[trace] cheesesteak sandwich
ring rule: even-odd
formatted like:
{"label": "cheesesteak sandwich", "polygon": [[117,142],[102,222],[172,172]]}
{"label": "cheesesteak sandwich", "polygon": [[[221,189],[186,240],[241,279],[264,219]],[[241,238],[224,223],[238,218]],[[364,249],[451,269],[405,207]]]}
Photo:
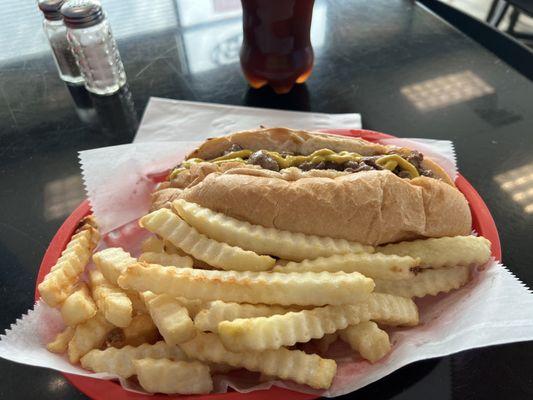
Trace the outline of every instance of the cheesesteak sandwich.
{"label": "cheesesteak sandwich", "polygon": [[393,146],[385,146],[360,139],[321,133],[277,128],[262,128],[207,140],[172,171],[153,196],[153,210],[160,208],[179,198],[241,220],[266,227],[375,245],[421,238],[466,235],[471,233],[471,216],[467,201],[444,170],[432,160],[415,150]]}

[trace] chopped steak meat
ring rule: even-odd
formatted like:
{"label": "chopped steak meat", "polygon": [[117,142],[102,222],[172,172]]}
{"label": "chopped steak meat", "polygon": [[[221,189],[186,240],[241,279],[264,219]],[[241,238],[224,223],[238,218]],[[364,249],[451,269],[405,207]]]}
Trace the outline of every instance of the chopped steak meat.
{"label": "chopped steak meat", "polygon": [[[364,156],[356,160],[347,161],[341,164],[329,161],[307,161],[297,166],[303,171],[318,170],[331,170],[344,171],[354,173],[363,171],[380,170],[384,168],[377,164],[376,161],[385,155],[390,154],[397,154],[401,156],[415,167],[421,176],[435,177],[432,171],[422,168],[422,162],[424,158],[423,154],[415,150],[412,151],[406,155],[397,150],[393,150],[386,154],[368,156]],[[263,149],[252,153],[246,161],[249,164],[261,166],[262,168],[274,171],[280,171],[280,166],[276,158]],[[402,178],[411,178],[410,174],[398,166],[392,172]],[[234,144],[223,153],[223,156],[243,149],[240,145]],[[289,152],[280,152],[279,154],[283,157],[296,154]]]}
{"label": "chopped steak meat", "polygon": [[276,160],[264,151],[260,150],[255,152],[251,154],[247,162],[250,164],[258,165],[265,169],[267,169],[275,171],[279,171],[279,166]]}
{"label": "chopped steak meat", "polygon": [[417,151],[418,150],[413,150],[409,156],[405,158],[407,159],[406,160],[412,164],[419,170],[421,169],[421,163],[423,160],[423,154]]}

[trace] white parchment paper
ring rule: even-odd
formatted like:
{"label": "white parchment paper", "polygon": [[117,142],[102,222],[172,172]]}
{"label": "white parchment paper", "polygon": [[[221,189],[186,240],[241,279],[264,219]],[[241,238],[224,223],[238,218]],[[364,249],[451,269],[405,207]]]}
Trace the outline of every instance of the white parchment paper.
{"label": "white parchment paper", "polygon": [[[326,391],[316,391],[304,386],[284,381],[258,382],[242,371],[215,377],[215,389],[225,391],[229,385],[238,391],[247,392],[276,385],[329,397],[345,394],[369,384],[414,361],[446,355],[472,348],[533,339],[533,294],[501,264],[491,260],[467,286],[450,294],[419,300],[421,324],[415,328],[389,330],[393,349],[387,357],[374,364],[353,356],[353,352],[341,343],[335,344],[328,355],[338,362],[338,372],[331,388]],[[360,128],[355,124],[339,124],[343,117],[333,117],[328,121],[339,125],[329,125],[326,116],[322,119],[311,114],[291,117],[299,117],[298,124],[283,123],[284,113],[268,109],[268,119],[252,118],[259,112],[254,109],[228,108],[223,106],[153,99],[146,112],[135,143],[81,152],[80,159],[87,192],[97,218],[104,231],[110,233],[104,242],[105,246],[123,246],[135,253],[142,238],[136,227],[136,219],[145,214],[149,206],[149,195],[155,185],[152,176],[175,165],[205,137],[256,127],[263,123],[268,126],[281,125],[305,129],[346,128]],[[112,379],[110,374],[93,374],[69,363],[65,357],[48,352],[44,346],[64,327],[58,311],[39,301],[33,309],[19,319],[0,338],[0,356],[13,361],[101,379]],[[420,139],[387,139],[385,143],[414,148],[435,159],[455,178],[456,172],[455,153],[451,142]],[[127,382],[120,382],[129,390],[140,390]]]}
{"label": "white parchment paper", "polygon": [[332,128],[361,129],[361,115],[356,113],[332,114],[278,110],[186,101],[157,98],[151,98],[145,111],[134,142],[204,140],[209,137],[220,136],[237,131],[257,128],[261,125],[269,127],[280,126],[297,129],[314,130]]}

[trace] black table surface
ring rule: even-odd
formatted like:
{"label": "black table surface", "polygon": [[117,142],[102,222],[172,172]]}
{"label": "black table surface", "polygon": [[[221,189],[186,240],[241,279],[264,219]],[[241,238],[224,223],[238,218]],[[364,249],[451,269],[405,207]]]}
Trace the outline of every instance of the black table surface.
{"label": "black table surface", "polygon": [[[454,140],[461,172],[475,187],[491,209],[501,237],[504,262],[514,274],[529,286],[533,285],[533,193],[533,85],[505,63],[416,3],[398,0],[350,1],[317,1],[314,9],[313,36],[316,58],[314,72],[306,84],[295,88],[289,95],[277,96],[267,89],[250,90],[244,82],[238,62],[241,19],[238,1],[188,1],[128,2],[104,0],[128,75],[129,88],[116,95],[103,98],[88,95],[83,89],[67,87],[59,78],[39,26],[41,18],[33,2],[20,6],[20,14],[12,21],[19,27],[8,40],[19,40],[20,49],[7,48],[0,60],[0,303],[0,329],[5,329],[32,305],[36,273],[46,247],[63,220],[85,196],[79,171],[77,151],[130,142],[150,96],[250,106],[333,113],[361,112],[364,127],[403,137],[419,137]],[[442,358],[412,364],[347,397],[354,398],[406,399],[533,398],[533,344],[529,342],[472,350]],[[14,364],[0,358],[0,399],[86,398],[55,371]]]}

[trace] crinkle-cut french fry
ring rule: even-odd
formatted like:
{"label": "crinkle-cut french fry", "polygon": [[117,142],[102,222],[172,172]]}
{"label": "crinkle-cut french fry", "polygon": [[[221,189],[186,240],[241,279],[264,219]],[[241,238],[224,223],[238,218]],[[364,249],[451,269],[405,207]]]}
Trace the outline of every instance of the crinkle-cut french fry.
{"label": "crinkle-cut french fry", "polygon": [[68,355],[70,362],[74,364],[78,362],[80,358],[91,350],[100,347],[104,342],[107,335],[115,326],[107,321],[101,313],[97,313],[94,317],[79,325],[75,328],[75,332],[68,345]]}
{"label": "crinkle-cut french fry", "polygon": [[204,301],[215,300],[220,300],[228,302],[238,302],[289,305],[312,305],[319,306],[327,304],[340,304],[355,303],[367,297],[374,287],[373,281],[358,273],[314,273],[310,272],[302,273],[289,273],[214,271],[167,267],[138,263],[129,266],[118,280],[120,286],[126,289],[133,289],[139,291],[151,291],[158,294],[166,293],[174,297],[180,296],[200,299]]}
{"label": "crinkle-cut french fry", "polygon": [[200,233],[194,228],[189,225],[178,216],[168,209],[160,209],[145,216],[140,219],[140,225],[152,232],[157,234],[196,258],[218,268],[227,270],[254,271],[261,271],[271,269],[275,263],[275,259],[269,256],[262,256],[250,251],[242,249],[238,247],[233,247],[223,242],[218,242]]}
{"label": "crinkle-cut french fry", "polygon": [[410,299],[390,295],[373,293],[364,301],[355,305],[332,306],[274,315],[267,317],[242,318],[231,321],[223,321],[218,324],[217,330],[221,340],[228,349],[235,351],[259,351],[278,348],[282,346],[290,346],[298,342],[306,342],[312,339],[317,339],[354,324],[371,319],[375,319],[393,325],[416,325],[418,321],[418,311],[414,302]]}
{"label": "crinkle-cut french fry", "polygon": [[151,317],[149,314],[140,314],[133,317],[130,325],[123,329],[125,345],[138,346],[144,343],[154,343],[160,338],[158,330]]}
{"label": "crinkle-cut french fry", "polygon": [[152,264],[156,264],[166,266],[172,266],[182,268],[191,268],[193,265],[193,261],[191,257],[185,256],[180,256],[176,254],[161,253],[149,252],[144,252],[139,257],[139,261],[148,263]]}
{"label": "crinkle-cut french fry", "polygon": [[[75,260],[79,258],[79,254],[82,254],[86,248],[90,248],[90,242],[85,231],[80,233],[73,236],[71,242],[69,242],[54,266],[51,267],[51,272],[56,270],[64,266],[64,263],[74,259]],[[82,234],[84,236],[78,236]]]}
{"label": "crinkle-cut french fry", "polygon": [[98,225],[95,219],[94,215],[91,214],[83,218],[79,223],[76,230],[76,233],[86,230],[90,230],[92,233],[92,238],[91,240],[94,248],[98,244],[99,238]]}
{"label": "crinkle-cut french fry", "polygon": [[121,327],[126,327],[130,325],[132,318],[133,307],[130,299],[122,289],[113,285],[107,281],[99,270],[94,269],[94,270],[89,271],[89,280],[93,296],[98,308],[103,314],[107,320],[116,326]]}
{"label": "crinkle-cut french fry", "polygon": [[213,390],[213,383],[208,366],[196,361],[173,361],[166,359],[157,359],[145,358],[132,361],[133,362],[138,380],[142,388],[151,393],[178,394],[207,394]]}
{"label": "crinkle-cut french fry", "polygon": [[61,267],[62,262],[69,259],[75,255],[76,256],[80,253],[80,249],[90,249],[90,253],[97,246],[100,236],[93,216],[91,215],[81,220],[75,233],[67,244],[61,255],[54,266],[52,266],[51,271],[53,271]]}
{"label": "crinkle-cut french fry", "polygon": [[144,314],[148,313],[148,311],[144,302],[140,295],[137,291],[129,290],[124,291],[129,298],[132,304],[134,314]]}
{"label": "crinkle-cut french fry", "polygon": [[491,245],[490,241],[483,237],[469,236],[457,236],[453,237],[432,238],[386,245],[378,247],[378,251],[387,254],[395,254],[405,256],[409,256],[420,259],[420,267],[440,268],[458,266],[481,265],[488,261],[491,255]]}
{"label": "crinkle-cut french fry", "polygon": [[[187,257],[191,259],[195,267],[200,267],[203,269],[211,269],[215,268],[208,265],[208,264],[194,258],[187,254],[182,250],[178,248],[171,243],[160,239],[154,235],[147,238],[143,243],[141,248],[143,253],[166,253],[166,254],[184,257]],[[153,263],[158,264],[165,265],[167,264],[161,262],[144,260],[139,260],[149,263]],[[175,265],[171,263],[170,265]]]}
{"label": "crinkle-cut french fry", "polygon": [[188,358],[182,350],[177,346],[168,345],[164,341],[160,341],[154,344],[142,344],[136,347],[128,345],[119,349],[112,347],[102,350],[95,349],[90,351],[81,358],[81,364],[83,368],[96,372],[105,372],[117,375],[125,379],[133,376],[135,372],[133,360],[143,358],[151,358],[155,359],[166,358],[172,359],[178,361],[188,360]]}
{"label": "crinkle-cut french fry", "polygon": [[319,354],[325,354],[333,343],[337,341],[338,337],[338,333],[336,332],[331,334],[326,334],[326,335],[319,339],[315,339],[313,344],[315,345],[317,350],[318,350]]}
{"label": "crinkle-cut french fry", "polygon": [[188,340],[195,336],[196,330],[192,320],[189,316],[187,309],[176,299],[168,295],[164,294],[156,295],[150,292],[145,292],[143,296],[152,319],[164,339],[166,343],[175,345]]}
{"label": "crinkle-cut french fry", "polygon": [[413,300],[409,298],[383,293],[372,293],[366,301],[369,307],[370,319],[379,323],[379,324],[393,326],[416,326],[419,322],[419,315],[417,306]]}
{"label": "crinkle-cut french fry", "polygon": [[189,357],[204,361],[223,363],[239,368],[245,368],[251,371],[255,371],[285,379],[289,379],[301,384],[305,384],[317,389],[324,389],[330,386],[336,371],[336,364],[334,360],[324,359],[315,354],[307,354],[298,350],[290,350],[283,348],[261,352],[248,352],[240,353],[228,351],[216,335],[212,333],[198,333],[193,339],[179,345]]}
{"label": "crinkle-cut french fry", "polygon": [[335,255],[327,257],[322,257],[310,260],[305,260],[301,262],[289,262],[283,266],[277,266],[273,268],[273,272],[320,272],[324,271],[331,272],[358,272],[368,277],[373,278],[389,279],[393,280],[398,279],[404,279],[415,276],[411,269],[417,265],[417,260],[410,257],[404,257],[393,255],[386,255],[379,253],[368,254],[368,253],[347,254]]}
{"label": "crinkle-cut french fry", "polygon": [[303,345],[303,350],[307,353],[316,353],[322,355],[326,354],[332,344],[336,342],[339,337],[338,333],[336,332],[334,333],[329,333],[323,336],[319,339],[313,339]]}
{"label": "crinkle-cut french fry", "polygon": [[347,342],[351,348],[358,352],[363,358],[373,363],[379,360],[391,351],[391,345],[388,334],[379,328],[375,322],[367,321],[349,327],[343,330],[339,331],[339,335],[343,341]]}
{"label": "crinkle-cut french fry", "polygon": [[72,237],[63,253],[64,253],[39,285],[38,288],[42,298],[50,307],[57,307],[61,303],[75,290],[75,286],[84,270],[90,258],[91,253],[98,241],[99,235],[97,229],[89,225],[85,224],[85,219],[78,232]]}
{"label": "crinkle-cut french fry", "polygon": [[141,246],[141,250],[143,253],[147,252],[151,252],[160,253],[165,252],[164,242],[156,236],[152,235],[142,242]]}
{"label": "crinkle-cut french fry", "polygon": [[354,305],[328,306],[295,312],[289,312],[281,315],[277,314],[269,317],[259,317],[220,322],[218,326],[218,332],[220,339],[226,348],[233,351],[263,351],[269,349],[277,349],[284,346],[291,346],[299,342],[305,342],[322,337],[326,334],[330,334],[351,325],[370,319],[368,305],[364,302]]}
{"label": "crinkle-cut french fry", "polygon": [[202,310],[195,316],[194,323],[197,329],[204,331],[209,331],[216,332],[219,323],[223,321],[231,321],[240,318],[265,317],[277,314],[283,314],[292,310],[291,309],[275,305],[253,304],[241,304],[232,302],[228,303],[217,300],[207,304],[205,309]]}
{"label": "crinkle-cut french fry", "polygon": [[190,203],[181,199],[173,202],[173,206],[182,218],[189,224],[210,238],[262,254],[267,254],[290,260],[298,261],[337,254],[368,252],[373,252],[373,247],[340,239],[336,239],[279,230],[250,224],[200,206],[194,203]]}
{"label": "crinkle-cut french fry", "polygon": [[470,275],[470,268],[466,266],[453,267],[436,269],[425,269],[418,273],[414,278],[397,281],[382,280],[378,279],[375,280],[376,288],[376,292],[393,294],[398,296],[409,297],[422,297],[428,295],[435,295],[442,292],[448,292],[454,289],[457,289],[464,285],[468,282]]}
{"label": "crinkle-cut french fry", "polygon": [[113,284],[117,285],[117,280],[123,270],[129,265],[138,261],[121,248],[108,248],[93,254],[93,260],[97,267],[104,276],[106,280]]}
{"label": "crinkle-cut french fry", "polygon": [[97,308],[91,296],[88,288],[85,283],[80,283],[75,291],[67,297],[67,299],[61,304],[61,315],[66,325],[71,326],[77,325],[93,317],[97,313]]}
{"label": "crinkle-cut french fry", "polygon": [[177,247],[171,243],[167,240],[163,240],[164,248],[164,250],[163,251],[169,254],[176,254],[182,256],[188,256],[188,254],[186,253],[181,249]]}
{"label": "crinkle-cut french fry", "polygon": [[72,338],[76,329],[72,326],[68,326],[61,332],[57,334],[53,341],[47,344],[47,349],[51,352],[61,354],[67,352],[68,344]]}
{"label": "crinkle-cut french fry", "polygon": [[193,318],[203,309],[205,308],[205,302],[199,299],[193,299],[182,297],[176,297],[176,299],[181,305],[187,309],[190,317]]}
{"label": "crinkle-cut french fry", "polygon": [[106,336],[105,343],[103,347],[107,348],[108,347],[122,348],[126,345],[125,340],[125,336],[122,328],[116,328],[112,329]]}

